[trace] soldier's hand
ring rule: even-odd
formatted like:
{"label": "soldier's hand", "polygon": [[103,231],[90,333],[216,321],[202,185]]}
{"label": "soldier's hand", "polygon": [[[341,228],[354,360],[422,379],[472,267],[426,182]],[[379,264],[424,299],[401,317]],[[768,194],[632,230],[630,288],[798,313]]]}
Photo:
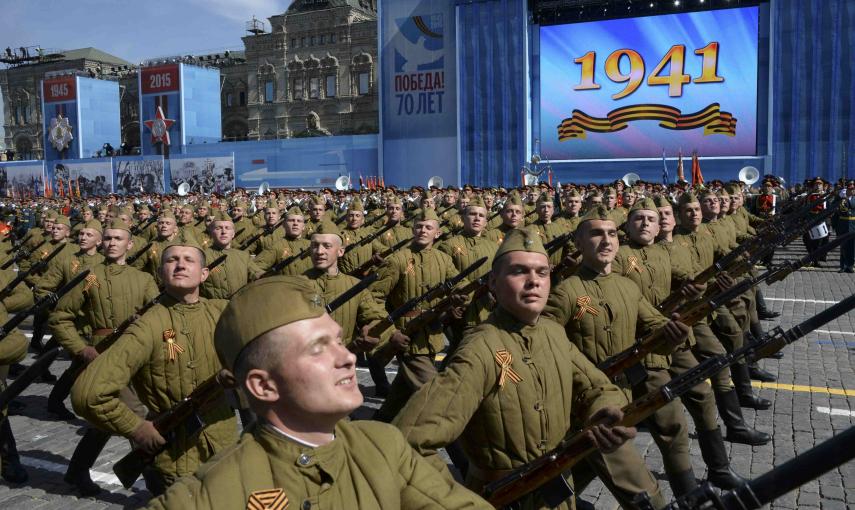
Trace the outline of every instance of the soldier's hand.
{"label": "soldier's hand", "polygon": [[466,309],[466,307],[464,306],[455,306],[450,309],[450,313],[452,317],[456,320],[460,320],[464,317]]}
{"label": "soldier's hand", "polygon": [[96,348],[91,346],[85,346],[78,354],[87,366],[89,364],[97,358],[99,354]]}
{"label": "soldier's hand", "polygon": [[373,337],[367,336],[371,329],[371,324],[366,324],[361,329],[361,336],[355,338],[354,343],[360,352],[366,352],[370,351],[379,344],[380,340],[381,339]]}
{"label": "soldier's hand", "polygon": [[164,439],[151,421],[144,420],[131,435],[131,439],[135,445],[147,453],[152,455],[157,454],[161,447],[166,444],[166,440]]}
{"label": "soldier's hand", "polygon": [[734,285],[734,281],[732,277],[725,272],[717,274],[715,281],[718,286],[721,290],[726,290],[730,288]]}
{"label": "soldier's hand", "polygon": [[592,425],[588,429],[586,433],[599,450],[605,453],[610,453],[614,451],[627,441],[633,439],[637,433],[635,427],[628,427],[617,425],[623,418],[623,412],[617,407],[613,406],[609,406],[601,409],[592,415],[589,421]]}
{"label": "soldier's hand", "polygon": [[399,350],[402,351],[408,348],[411,341],[409,337],[397,329],[390,338],[390,342]]}
{"label": "soldier's hand", "polygon": [[581,266],[581,252],[575,251],[564,256],[562,260],[562,264],[564,265],[566,271],[573,272]]}
{"label": "soldier's hand", "polygon": [[690,300],[694,300],[702,296],[706,290],[707,286],[706,284],[700,284],[688,283],[681,288],[681,293],[686,299]]}
{"label": "soldier's hand", "polygon": [[372,261],[373,261],[375,265],[377,265],[381,264],[384,260],[384,259],[379,253],[377,254],[372,255]]}
{"label": "soldier's hand", "polygon": [[468,300],[468,296],[465,294],[457,293],[453,293],[450,297],[451,302],[453,307],[464,307]]}
{"label": "soldier's hand", "polygon": [[680,316],[677,312],[671,315],[672,320],[664,326],[664,332],[668,342],[674,347],[676,347],[683,344],[687,338],[689,333],[689,327],[680,321]]}

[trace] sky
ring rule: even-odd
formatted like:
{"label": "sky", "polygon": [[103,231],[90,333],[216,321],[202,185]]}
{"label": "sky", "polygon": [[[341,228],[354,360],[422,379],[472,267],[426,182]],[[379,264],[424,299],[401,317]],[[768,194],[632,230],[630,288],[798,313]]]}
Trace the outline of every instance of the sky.
{"label": "sky", "polygon": [[94,47],[136,64],[146,59],[191,54],[201,54],[243,49],[241,37],[246,35],[245,25],[254,15],[265,22],[266,29],[271,30],[266,18],[285,11],[292,0],[0,0],[3,11],[0,21],[0,48],[39,46],[48,49],[72,49]]}

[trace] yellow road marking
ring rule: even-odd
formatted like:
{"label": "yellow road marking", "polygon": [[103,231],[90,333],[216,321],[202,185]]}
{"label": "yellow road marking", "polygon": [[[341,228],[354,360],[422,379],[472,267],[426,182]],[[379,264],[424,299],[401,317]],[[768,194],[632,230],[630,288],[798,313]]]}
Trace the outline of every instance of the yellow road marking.
{"label": "yellow road marking", "polygon": [[797,392],[820,393],[832,395],[838,395],[850,397],[855,397],[855,390],[821,387],[802,385],[797,385],[752,381],[752,386],[757,388],[783,390]]}

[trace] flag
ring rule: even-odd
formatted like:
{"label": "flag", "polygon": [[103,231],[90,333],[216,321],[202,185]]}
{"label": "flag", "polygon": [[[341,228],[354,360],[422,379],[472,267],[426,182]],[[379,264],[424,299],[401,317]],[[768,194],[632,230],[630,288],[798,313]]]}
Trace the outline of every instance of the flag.
{"label": "flag", "polygon": [[80,198],[81,194],[80,195],[79,178],[75,181],[76,187],[76,197],[79,198]]}
{"label": "flag", "polygon": [[681,148],[678,152],[677,180],[679,182],[687,182],[684,175],[684,171],[682,155],[682,151]]}
{"label": "flag", "polygon": [[362,174],[360,172],[359,177],[359,184],[360,190],[362,190],[364,186],[364,182]]}
{"label": "flag", "polygon": [[701,171],[697,151],[695,150],[692,154],[692,186],[700,185],[701,186],[705,183]]}
{"label": "flag", "polygon": [[383,189],[385,189],[385,183],[383,177],[381,177],[383,176],[379,177],[380,187]]}
{"label": "flag", "polygon": [[662,177],[664,186],[670,184],[670,176],[669,171],[667,166],[665,150],[663,147],[662,154],[663,168],[663,172]]}

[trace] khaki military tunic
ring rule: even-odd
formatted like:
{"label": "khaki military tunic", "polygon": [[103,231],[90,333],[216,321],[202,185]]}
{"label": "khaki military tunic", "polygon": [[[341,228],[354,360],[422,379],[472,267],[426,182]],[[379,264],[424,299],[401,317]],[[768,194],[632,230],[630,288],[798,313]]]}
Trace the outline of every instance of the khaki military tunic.
{"label": "khaki military tunic", "polygon": [[238,246],[242,246],[245,241],[254,235],[257,231],[257,227],[250,220],[243,216],[240,220],[234,222],[235,236],[232,242],[233,245]]}
{"label": "khaki military tunic", "polygon": [[258,277],[263,272],[256,264],[249,253],[234,248],[222,249],[214,247],[206,249],[206,263],[210,264],[223,255],[227,256],[226,260],[210,270],[208,278],[201,286],[200,293],[203,297],[211,299],[228,299],[239,289]]}
{"label": "khaki military tunic", "polygon": [[[33,294],[24,282],[20,282],[0,303],[0,324],[5,324],[12,314],[25,310],[34,304]],[[0,368],[21,361],[26,356],[29,340],[17,329],[15,329],[0,342]],[[18,276],[13,270],[0,270],[0,290],[5,288]],[[0,387],[5,388],[5,373],[0,378]],[[0,413],[0,420],[5,413],[4,408]]]}
{"label": "khaki military tunic", "polygon": [[161,259],[163,251],[170,241],[161,239],[153,242],[146,252],[141,255],[133,262],[132,267],[139,269],[153,276],[157,284],[160,285],[161,281],[160,269],[161,265]]}
{"label": "khaki military tunic", "polygon": [[78,245],[67,241],[59,243],[54,241],[50,241],[30,254],[29,260],[26,265],[26,269],[19,265],[19,270],[24,271],[31,270],[33,266],[42,260],[47,259],[50,254],[61,244],[63,245],[61,251],[51,259],[43,269],[29,274],[25,280],[32,286],[38,286],[42,278],[51,268],[57,259],[62,259],[65,257],[74,255],[79,249]]}
{"label": "khaki military tunic", "polygon": [[[356,247],[349,250],[344,256],[339,259],[339,267],[342,272],[349,274],[370,260],[373,254],[372,243],[366,242],[365,245]],[[372,234],[377,230],[372,227],[363,226],[356,229],[344,228],[341,232],[344,247],[350,246],[361,241]]]}
{"label": "khaki military tunic", "polygon": [[[170,296],[166,296],[132,325],[114,345],[94,360],[79,377],[72,390],[72,401],[75,411],[100,429],[127,437],[140,426],[142,419],[133,413],[118,397],[122,389],[132,384],[141,402],[155,415],[165,412],[183,400],[200,384],[222,370],[213,342],[215,324],[228,301],[203,299],[193,304],[180,303]],[[184,429],[179,429],[169,447],[156,457],[154,465],[168,486],[177,477],[189,475],[217,452],[235,443],[237,439],[237,425],[234,413],[222,398],[200,416],[207,426],[195,437],[189,437]]]}
{"label": "khaki military tunic", "polygon": [[[343,343],[348,347],[356,333],[356,327],[366,325],[373,321],[385,318],[387,313],[381,302],[376,300],[368,288],[363,290],[332,312],[331,316],[343,329]],[[329,303],[359,283],[359,279],[340,272],[335,275],[330,275],[317,269],[313,268],[304,273],[306,277],[313,281],[317,287],[325,302]]]}
{"label": "khaki military tunic", "polygon": [[284,236],[277,239],[271,246],[256,257],[255,262],[259,269],[267,271],[277,264],[295,255],[305,252],[305,256],[294,260],[281,270],[278,274],[295,276],[303,273],[312,267],[311,257],[308,253],[310,245],[310,241],[303,238],[292,239]]}
{"label": "khaki military tunic", "polygon": [[[398,224],[385,232],[372,242],[372,247],[373,253],[380,254],[404,240],[409,239],[413,237],[413,230],[400,224]],[[384,224],[377,228],[383,228]]]}
{"label": "khaki military tunic", "polygon": [[[174,510],[199,509],[224,510],[256,508],[249,503],[254,498],[277,497],[280,503],[287,501],[287,508],[308,509],[490,509],[494,508],[471,492],[444,476],[409,447],[398,430],[389,425],[371,421],[341,422],[336,426],[334,441],[318,447],[306,446],[291,439],[269,425],[258,426],[250,433],[244,434],[239,444],[226,450],[206,464],[192,477],[184,478],[171,487],[165,495],[151,502],[148,508],[155,510]],[[274,508],[285,509],[285,504]]]}
{"label": "khaki military tunic", "polygon": [[[476,271],[467,277],[471,282],[486,275],[490,272],[493,260],[499,244],[485,237],[483,233],[478,236],[462,233],[447,240],[438,245],[437,249],[449,255],[458,271],[462,271],[482,257],[488,258]],[[492,308],[491,298],[486,294],[479,299],[473,301],[467,309],[464,319],[464,326],[474,326],[486,319]]]}

